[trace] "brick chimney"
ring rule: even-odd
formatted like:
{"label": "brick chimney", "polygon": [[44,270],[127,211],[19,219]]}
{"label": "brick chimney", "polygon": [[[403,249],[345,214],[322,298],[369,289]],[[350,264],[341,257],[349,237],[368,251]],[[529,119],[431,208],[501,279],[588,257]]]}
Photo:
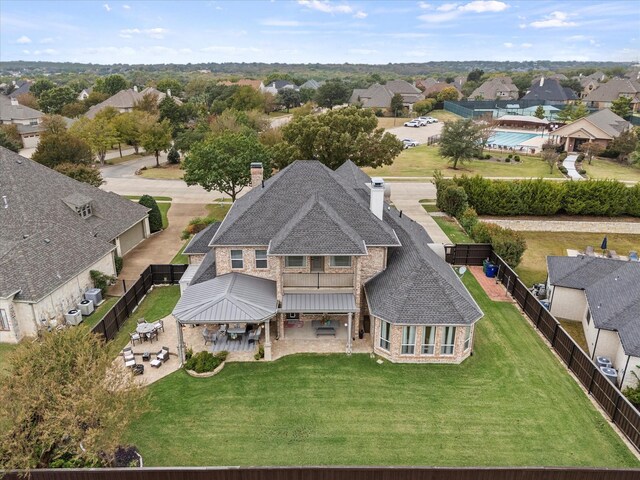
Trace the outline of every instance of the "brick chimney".
{"label": "brick chimney", "polygon": [[251,187],[254,188],[261,185],[263,180],[263,166],[261,162],[252,162],[250,166],[251,180]]}

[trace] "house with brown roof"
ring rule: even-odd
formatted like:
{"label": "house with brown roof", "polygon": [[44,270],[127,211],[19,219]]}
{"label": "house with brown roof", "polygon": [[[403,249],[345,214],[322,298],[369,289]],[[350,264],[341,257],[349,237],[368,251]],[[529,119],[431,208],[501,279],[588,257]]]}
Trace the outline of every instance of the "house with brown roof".
{"label": "house with brown roof", "polygon": [[450,88],[455,88],[458,93],[458,100],[462,99],[463,96],[458,87],[456,83],[437,82],[425,88],[423,92],[425,98],[431,97],[435,97],[439,93],[445,89]]}
{"label": "house with brown roof", "polygon": [[519,98],[519,89],[513,83],[510,77],[502,76],[492,78],[486,81],[476,89],[472,93],[469,97],[470,100],[515,100]]}
{"label": "house with brown roof", "polygon": [[[148,87],[141,91],[135,86],[131,89],[122,90],[104,101],[91,107],[85,115],[87,117],[91,119],[100,111],[107,107],[113,107],[121,113],[129,112],[133,111],[135,105],[143,99],[147,95],[154,95],[158,104],[167,96],[171,96],[171,92],[164,93],[152,87]],[[176,104],[181,105],[183,104],[178,98],[172,97]]]}
{"label": "house with brown roof", "polygon": [[[115,257],[124,255],[149,236],[148,208],[112,193],[72,179],[45,166],[0,147],[0,271],[0,342],[15,343],[28,336],[35,336],[40,328],[52,328],[70,321],[66,316],[77,307],[87,289],[94,287],[89,272],[96,270],[108,275],[115,275]],[[80,321],[81,316],[74,312],[72,325]]]}
{"label": "house with brown roof", "polygon": [[240,80],[233,81],[227,80],[219,82],[219,84],[227,86],[249,86],[254,89],[260,91],[264,88],[264,84],[261,80],[247,79],[238,79]]}
{"label": "house with brown roof", "polygon": [[391,100],[395,94],[401,95],[403,100],[403,105],[411,110],[414,104],[420,100],[424,100],[425,96],[418,88],[403,80],[392,80],[383,85],[377,83],[372,85],[366,89],[354,89],[348,104],[352,104],[360,105],[365,108],[390,108],[391,104]]}
{"label": "house with brown roof", "polygon": [[600,109],[610,108],[613,102],[622,96],[630,98],[633,111],[636,112],[640,111],[640,82],[632,79],[624,78],[613,78],[608,81],[600,85],[588,94],[584,99],[588,106]]}
{"label": "house with brown roof", "polygon": [[600,144],[606,148],[611,141],[625,131],[631,128],[631,124],[608,109],[603,109],[557,129],[552,134],[552,142],[564,144],[565,151],[570,152],[579,151],[577,147],[586,142],[592,142]]}

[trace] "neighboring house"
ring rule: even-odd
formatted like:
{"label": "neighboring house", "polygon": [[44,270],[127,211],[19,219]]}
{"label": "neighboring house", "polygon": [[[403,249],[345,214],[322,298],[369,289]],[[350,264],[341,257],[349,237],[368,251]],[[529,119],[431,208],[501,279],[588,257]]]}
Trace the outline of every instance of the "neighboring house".
{"label": "neighboring house", "polygon": [[[99,104],[92,106],[84,116],[92,119],[100,111],[107,107],[113,107],[121,113],[129,112],[133,111],[135,105],[143,99],[145,95],[151,94],[156,96],[158,105],[166,96],[171,96],[170,90],[166,94],[152,87],[148,87],[141,91],[135,86],[134,88],[120,91]],[[178,98],[172,97],[178,106],[183,104]]]}
{"label": "neighboring house", "polygon": [[325,83],[323,82],[319,82],[313,79],[309,79],[311,80],[308,80],[299,87],[300,90],[304,89],[317,90]]}
{"label": "neighboring house", "polygon": [[256,90],[261,91],[263,90],[264,86],[263,82],[261,80],[245,79],[240,79],[236,81],[226,81],[218,82],[222,85],[229,86],[249,86]]}
{"label": "neighboring house", "polygon": [[21,95],[28,93],[29,93],[30,89],[30,88],[33,84],[33,82],[29,81],[25,81],[18,85],[16,89],[12,91],[9,95],[10,98],[16,98]]}
{"label": "neighboring house", "polygon": [[512,82],[511,78],[502,76],[504,77],[496,77],[486,81],[476,89],[472,93],[469,97],[470,100],[497,100],[516,100],[519,96],[519,90]]}
{"label": "neighboring house", "polygon": [[292,89],[298,91],[299,87],[292,82],[285,80],[276,80],[266,85],[261,89],[263,93],[270,93],[274,95],[278,94],[280,90],[285,89]]}
{"label": "neighboring house", "polygon": [[613,78],[608,81],[600,85],[588,94],[584,99],[588,106],[600,109],[610,108],[613,101],[622,96],[630,98],[633,111],[636,112],[640,111],[640,82],[631,79],[623,78]]}
{"label": "neighboring house", "polygon": [[425,97],[433,96],[434,97],[444,89],[452,87],[456,89],[458,93],[458,100],[462,99],[463,96],[456,84],[454,83],[449,84],[445,82],[437,82],[426,88],[423,92]]}
{"label": "neighboring house", "polygon": [[532,83],[533,84],[537,83],[543,78],[550,79],[554,79],[560,81],[568,80],[568,76],[567,78],[564,74],[553,74],[549,75],[538,75],[533,78]]}
{"label": "neighboring house", "polygon": [[[204,241],[210,237],[209,250],[200,261],[200,265],[173,311],[180,335],[185,324],[217,325],[236,323],[260,325],[265,329],[264,346],[265,359],[271,359],[271,337],[282,341],[302,341],[310,351],[323,352],[323,342],[342,341],[346,352],[351,353],[353,339],[361,337],[375,353],[393,362],[436,363],[460,363],[472,353],[475,324],[482,316],[481,311],[452,268],[429,246],[431,240],[421,226],[383,201],[385,189],[383,179],[371,179],[349,160],[334,172],[318,161],[296,161],[262,183],[260,164],[252,164],[252,190],[236,201],[221,224],[212,226],[188,245],[189,256],[202,255]],[[319,336],[323,330],[332,337]]]}
{"label": "neighboring house", "polygon": [[527,92],[522,98],[522,100],[536,100],[542,102],[567,103],[578,99],[574,91],[567,87],[562,87],[558,79],[541,77],[538,80],[533,82],[530,89]]}
{"label": "neighboring house", "polygon": [[92,93],[93,89],[91,86],[90,88],[84,89],[78,94],[77,99],[79,101],[83,101],[87,99],[91,93]]}
{"label": "neighboring house", "polygon": [[420,79],[415,81],[414,83],[415,87],[424,92],[424,90],[440,82],[433,78],[427,78],[425,79]]}
{"label": "neighboring house", "polygon": [[44,113],[26,106],[20,105],[17,99],[4,95],[0,95],[0,124],[16,124],[22,140],[24,148],[34,148],[38,145],[40,134],[43,129],[41,124]]}
{"label": "neighboring house", "polygon": [[403,106],[411,110],[413,106],[417,101],[424,100],[425,96],[419,89],[407,82],[402,80],[394,80],[386,83],[385,85],[375,84],[366,89],[354,89],[351,97],[349,101],[350,104],[358,104],[365,108],[390,108],[391,100],[395,94],[401,95],[403,100]]}
{"label": "neighboring house", "polygon": [[52,327],[64,322],[64,314],[77,305],[86,289],[93,287],[89,272],[97,270],[109,275],[115,275],[115,255],[124,255],[149,235],[148,212],[147,208],[117,195],[77,181],[0,147],[0,286],[0,342],[16,342],[27,336],[34,336],[40,328]]}
{"label": "neighboring house", "polygon": [[548,288],[551,313],[558,318],[581,322],[591,358],[603,356],[610,358],[618,373],[618,383],[622,388],[635,385],[638,381],[636,375],[640,375],[640,263],[586,256],[570,257],[548,256],[547,260],[548,274]]}
{"label": "neighboring house", "polygon": [[607,78],[605,74],[601,71],[597,71],[590,75],[580,75],[573,78],[579,81],[583,91],[580,92],[580,98],[583,99],[599,86],[600,84],[605,82]]}
{"label": "neighboring house", "polygon": [[578,147],[583,143],[591,141],[600,144],[606,148],[611,141],[625,131],[631,128],[631,124],[608,109],[604,109],[559,128],[552,132],[552,140],[556,143],[564,143],[564,149],[568,152],[579,151]]}

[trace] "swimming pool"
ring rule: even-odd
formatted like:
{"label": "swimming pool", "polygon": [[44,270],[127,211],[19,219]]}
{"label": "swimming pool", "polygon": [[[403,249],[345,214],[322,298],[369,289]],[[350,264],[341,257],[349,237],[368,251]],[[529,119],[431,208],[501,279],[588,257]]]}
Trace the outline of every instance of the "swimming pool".
{"label": "swimming pool", "polygon": [[488,141],[488,146],[493,144],[506,147],[513,147],[521,145],[522,143],[535,137],[540,137],[540,134],[528,133],[511,132],[497,131],[490,137]]}

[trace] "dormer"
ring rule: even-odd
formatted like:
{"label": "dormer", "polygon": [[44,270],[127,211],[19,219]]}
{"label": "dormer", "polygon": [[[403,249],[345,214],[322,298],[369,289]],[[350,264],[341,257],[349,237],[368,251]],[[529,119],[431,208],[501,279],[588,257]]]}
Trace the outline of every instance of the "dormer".
{"label": "dormer", "polygon": [[93,213],[92,208],[92,199],[84,195],[77,193],[75,193],[62,199],[62,201],[80,216],[80,217],[85,219],[91,217]]}

